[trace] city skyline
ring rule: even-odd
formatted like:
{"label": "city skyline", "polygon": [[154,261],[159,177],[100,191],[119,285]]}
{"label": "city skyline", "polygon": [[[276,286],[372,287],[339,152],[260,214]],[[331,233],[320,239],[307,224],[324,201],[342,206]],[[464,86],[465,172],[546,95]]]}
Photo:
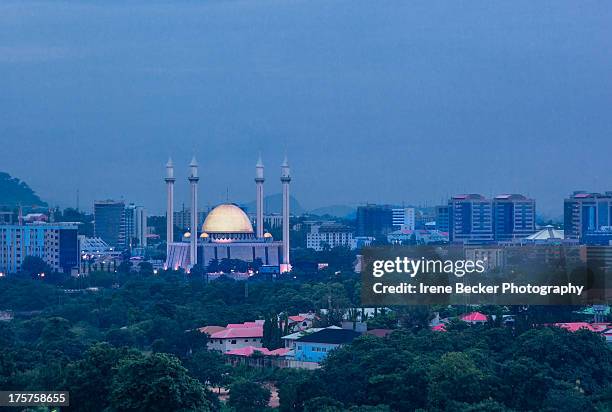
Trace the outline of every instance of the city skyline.
{"label": "city skyline", "polygon": [[[285,151],[293,165],[293,194],[306,209],[339,204],[381,203],[437,205],[457,193],[522,193],[536,199],[538,213],[553,217],[562,215],[563,199],[575,190],[610,191],[609,154],[612,148],[611,84],[612,55],[601,51],[609,49],[612,29],[607,23],[612,9],[607,4],[594,9],[568,2],[481,6],[398,4],[391,8],[377,7],[366,2],[336,3],[298,1],[284,4],[275,1],[190,3],[175,7],[162,2],[137,2],[126,5],[97,2],[38,4],[8,1],[0,5],[3,39],[0,43],[0,132],[4,149],[0,153],[1,169],[27,182],[50,205],[75,206],[78,188],[82,208],[92,207],[94,199],[120,198],[142,204],[157,215],[164,210],[163,163],[172,155],[179,181],[187,179],[187,162],[195,153],[201,168],[200,205],[221,203],[227,199],[240,203],[255,200],[251,170],[261,150],[270,177],[278,174]],[[177,205],[188,198],[187,189],[177,185]],[[266,194],[280,193],[281,185],[268,185]]]}

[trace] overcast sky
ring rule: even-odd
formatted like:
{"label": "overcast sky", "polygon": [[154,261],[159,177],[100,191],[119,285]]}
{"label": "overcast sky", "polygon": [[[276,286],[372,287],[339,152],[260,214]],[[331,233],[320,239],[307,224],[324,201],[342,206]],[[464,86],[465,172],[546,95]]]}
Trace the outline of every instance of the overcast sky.
{"label": "overcast sky", "polygon": [[254,199],[254,165],[260,149],[266,166],[266,193],[280,192],[279,165],[286,150],[294,178],[292,191],[305,208],[366,202],[434,204],[457,192],[522,192],[536,198],[540,213],[561,215],[563,197],[572,190],[612,191],[612,2],[602,1],[491,1],[231,0],[178,2],[52,1],[42,2],[4,0],[0,2],[0,169],[27,181],[46,201],[72,207],[79,187],[82,207],[90,208],[94,199],[121,198],[145,205],[154,212],[163,212],[165,191],[162,179],[165,161],[171,154],[177,167],[177,193],[181,201],[187,194],[187,165],[194,152],[201,165],[200,197],[205,204],[224,201],[229,187],[230,200],[238,202]]}

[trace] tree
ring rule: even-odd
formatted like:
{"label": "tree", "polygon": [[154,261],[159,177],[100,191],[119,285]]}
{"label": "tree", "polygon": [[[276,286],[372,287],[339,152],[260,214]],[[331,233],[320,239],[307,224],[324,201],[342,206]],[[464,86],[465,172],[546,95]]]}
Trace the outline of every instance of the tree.
{"label": "tree", "polygon": [[101,410],[107,407],[113,378],[115,373],[114,369],[121,358],[127,354],[126,350],[117,349],[106,343],[99,343],[89,348],[86,352],[83,359],[72,363],[68,365],[64,385],[70,392],[71,396],[71,406],[70,410],[79,411],[86,411]]}
{"label": "tree", "polygon": [[119,265],[116,270],[120,273],[124,273],[126,274],[131,272],[132,266],[131,262],[128,260],[123,260]]}
{"label": "tree", "polygon": [[118,365],[116,374],[113,379],[111,395],[111,409],[119,411],[132,412],[149,411],[154,412],[171,411],[212,411],[212,404],[206,399],[205,391],[200,382],[188,375],[186,369],[181,365],[179,360],[171,355],[156,353],[149,356],[137,355],[130,356],[121,360]]}
{"label": "tree", "polygon": [[431,368],[429,374],[429,400],[431,407],[445,409],[451,402],[458,402],[475,403],[485,398],[486,392],[483,386],[486,376],[476,365],[472,359],[466,354],[461,352],[450,352],[443,355]]}
{"label": "tree", "polygon": [[229,399],[228,404],[237,411],[242,412],[257,412],[265,410],[267,408],[271,394],[271,391],[257,383],[245,380],[240,380],[229,386]]}
{"label": "tree", "polygon": [[34,278],[41,274],[48,274],[52,271],[50,266],[42,259],[38,257],[34,256],[26,256],[23,261],[21,269],[21,272]]}
{"label": "tree", "polygon": [[283,347],[283,342],[281,338],[284,334],[288,334],[288,317],[285,315],[279,320],[276,315],[271,315],[264,321],[263,331],[262,346],[271,350],[277,349]]}
{"label": "tree", "polygon": [[316,397],[311,399],[304,403],[304,412],[342,412],[345,410],[343,404],[329,397]]}
{"label": "tree", "polygon": [[226,373],[229,371],[224,362],[223,356],[219,352],[202,349],[194,352],[186,361],[186,365],[191,374],[203,384],[213,386],[223,386],[226,382]]}
{"label": "tree", "polygon": [[153,274],[153,266],[151,263],[147,262],[142,262],[138,264],[139,268],[139,273],[142,275],[149,276]]}

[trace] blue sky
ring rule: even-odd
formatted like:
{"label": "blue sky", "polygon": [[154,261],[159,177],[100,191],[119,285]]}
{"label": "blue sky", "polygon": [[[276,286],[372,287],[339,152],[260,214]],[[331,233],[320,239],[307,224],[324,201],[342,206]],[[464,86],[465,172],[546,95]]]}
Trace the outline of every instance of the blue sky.
{"label": "blue sky", "polygon": [[[573,189],[612,190],[612,3],[601,1],[472,1],[420,2],[390,1],[248,0],[170,2],[152,1],[5,1],[0,2],[0,168],[29,182],[44,199],[63,206],[74,205],[76,189],[80,189],[82,206],[89,207],[95,198],[124,198],[161,213],[164,205],[163,166],[170,154],[176,162],[178,179],[186,178],[188,161],[195,152],[201,165],[200,197],[205,204],[224,201],[229,187],[230,199],[239,202],[254,199],[253,173],[258,150],[263,154],[267,178],[266,193],[279,192],[279,165],[286,150],[294,176],[292,192],[306,208],[365,202],[436,204],[451,194],[465,191],[482,193],[523,192],[536,198],[542,214],[561,215],[563,197]],[[187,197],[187,183],[176,185],[179,198]]]}

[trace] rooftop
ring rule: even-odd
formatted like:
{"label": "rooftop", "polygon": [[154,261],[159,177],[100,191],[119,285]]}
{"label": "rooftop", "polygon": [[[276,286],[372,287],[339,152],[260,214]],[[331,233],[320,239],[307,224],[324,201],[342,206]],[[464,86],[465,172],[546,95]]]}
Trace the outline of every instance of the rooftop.
{"label": "rooftop", "polygon": [[319,331],[308,334],[298,339],[297,342],[306,343],[310,342],[317,343],[340,344],[344,344],[349,343],[361,335],[361,333],[345,329],[334,329],[326,328]]}
{"label": "rooftop", "polygon": [[260,353],[265,356],[283,356],[287,354],[290,350],[289,348],[281,348],[273,350],[270,350],[266,348],[259,348],[251,346],[230,350],[224,354],[228,355],[241,356],[247,357],[251,356],[256,352]]}

